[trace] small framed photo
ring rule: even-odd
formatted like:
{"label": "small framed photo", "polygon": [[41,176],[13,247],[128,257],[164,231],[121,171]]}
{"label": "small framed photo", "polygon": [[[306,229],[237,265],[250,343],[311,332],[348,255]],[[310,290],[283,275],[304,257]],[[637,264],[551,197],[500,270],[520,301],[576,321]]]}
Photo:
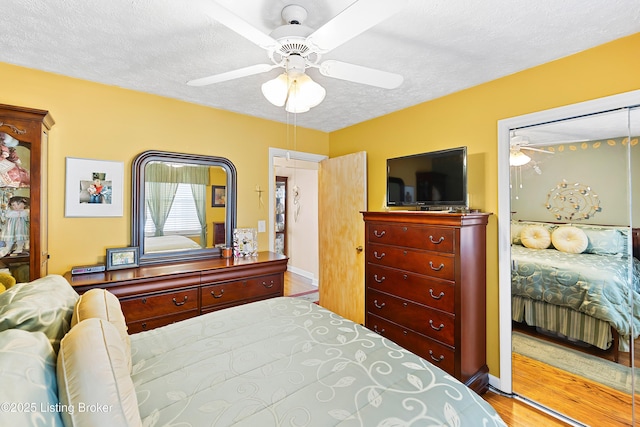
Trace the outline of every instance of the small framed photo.
{"label": "small framed photo", "polygon": [[215,186],[215,184],[212,188],[212,207],[225,207],[226,203],[226,186]]}
{"label": "small framed photo", "polygon": [[107,271],[122,269],[138,267],[139,263],[139,247],[125,247],[123,248],[110,248],[106,250],[106,269]]}

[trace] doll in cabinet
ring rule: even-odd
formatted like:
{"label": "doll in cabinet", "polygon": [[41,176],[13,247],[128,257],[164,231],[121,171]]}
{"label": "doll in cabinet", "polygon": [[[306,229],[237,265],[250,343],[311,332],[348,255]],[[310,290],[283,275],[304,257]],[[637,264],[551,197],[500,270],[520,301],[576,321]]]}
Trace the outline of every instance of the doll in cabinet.
{"label": "doll in cabinet", "polygon": [[10,272],[18,282],[30,281],[48,274],[47,207],[47,162],[48,132],[54,123],[47,111],[0,104],[0,271]]}

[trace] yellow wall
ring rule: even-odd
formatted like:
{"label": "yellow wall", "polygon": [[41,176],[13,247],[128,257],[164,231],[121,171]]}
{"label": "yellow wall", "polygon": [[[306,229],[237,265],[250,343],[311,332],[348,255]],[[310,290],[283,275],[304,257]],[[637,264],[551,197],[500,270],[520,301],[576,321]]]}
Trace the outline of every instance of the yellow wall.
{"label": "yellow wall", "polygon": [[[63,273],[73,265],[102,262],[106,248],[126,246],[130,240],[130,192],[126,189],[124,204],[125,215],[121,218],[64,218],[64,157],[73,157],[125,161],[125,185],[129,187],[131,160],[141,151],[151,149],[226,156],[238,168],[238,226],[256,227],[259,219],[270,221],[267,199],[263,207],[259,207],[256,185],[268,190],[268,147],[286,148],[286,125],[173,100],[18,67],[0,63],[0,103],[49,110],[56,122],[51,133],[49,223],[50,273]],[[469,148],[469,192],[472,207],[491,212],[497,212],[497,120],[628,91],[640,89],[640,33],[596,48],[329,134],[298,128],[296,150],[333,156],[365,150],[368,154],[368,188],[369,210],[380,210],[384,204],[386,158],[464,145]],[[494,215],[488,229],[487,295],[488,361],[492,375],[499,375],[498,332],[498,290],[497,219]],[[260,250],[268,247],[266,232],[259,235]]]}
{"label": "yellow wall", "polygon": [[[386,158],[466,145],[469,153],[468,166],[470,205],[488,212],[497,212],[497,120],[630,91],[640,89],[640,33],[632,35],[578,54],[523,71],[512,75],[335,132],[330,135],[330,157],[363,150],[368,152],[368,206],[370,210],[382,210],[385,198]],[[498,263],[497,219],[494,214],[488,228],[487,261],[487,332],[488,364],[493,375],[499,376]]]}
{"label": "yellow wall", "polygon": [[[287,149],[286,125],[278,123],[156,96],[0,63],[0,103],[48,110],[56,122],[50,134],[49,177],[49,242],[50,254],[49,272],[62,274],[72,266],[103,262],[106,248],[130,245],[130,202],[131,164],[134,157],[141,152],[150,149],[223,156],[231,160],[238,170],[238,227],[257,227],[258,220],[271,220],[268,210],[268,201],[264,198],[264,206],[259,206],[256,185],[268,191],[268,147]],[[65,218],[64,211],[65,157],[71,157],[118,161],[124,162],[125,174],[124,215],[117,218]],[[329,149],[329,135],[323,132],[298,128],[296,150],[326,155]],[[259,233],[259,250],[268,250],[268,233]]]}

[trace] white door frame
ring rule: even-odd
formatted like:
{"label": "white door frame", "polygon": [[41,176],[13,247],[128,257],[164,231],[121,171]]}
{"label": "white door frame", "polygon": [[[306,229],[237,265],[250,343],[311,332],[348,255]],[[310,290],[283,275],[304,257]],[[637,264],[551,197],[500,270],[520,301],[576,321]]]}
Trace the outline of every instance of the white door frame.
{"label": "white door frame", "polygon": [[270,147],[269,150],[269,204],[269,215],[270,215],[268,223],[269,247],[269,251],[274,251],[275,247],[275,228],[274,224],[275,208],[275,182],[274,159],[277,157],[319,163],[329,156],[310,153],[294,151]]}
{"label": "white door frame", "polygon": [[499,296],[500,362],[500,378],[492,377],[491,385],[506,393],[512,393],[512,349],[511,335],[512,331],[511,306],[510,225],[510,191],[509,187],[510,175],[509,157],[510,139],[510,129],[546,123],[565,119],[593,114],[626,107],[640,105],[640,90],[629,92],[588,101],[506,119],[498,120],[498,204]]}

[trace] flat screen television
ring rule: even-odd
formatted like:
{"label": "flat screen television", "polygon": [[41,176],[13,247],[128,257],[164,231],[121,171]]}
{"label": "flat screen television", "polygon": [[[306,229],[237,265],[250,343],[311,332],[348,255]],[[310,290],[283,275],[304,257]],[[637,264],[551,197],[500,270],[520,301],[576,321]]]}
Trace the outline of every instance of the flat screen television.
{"label": "flat screen television", "polygon": [[467,208],[467,146],[443,150],[387,159],[387,206],[416,206],[423,210],[450,208]]}

